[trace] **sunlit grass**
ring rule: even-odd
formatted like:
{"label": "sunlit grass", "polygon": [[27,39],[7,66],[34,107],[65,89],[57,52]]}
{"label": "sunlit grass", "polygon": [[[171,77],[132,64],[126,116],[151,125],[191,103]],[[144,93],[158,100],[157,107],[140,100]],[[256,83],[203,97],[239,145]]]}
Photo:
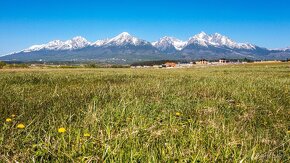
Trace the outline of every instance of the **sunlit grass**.
{"label": "sunlit grass", "polygon": [[290,153],[289,141],[290,101],[289,97],[290,75],[289,64],[282,64],[248,65],[181,69],[46,69],[0,70],[0,160],[25,162],[36,161],[52,161],[69,162],[73,160],[77,162],[93,161],[102,162],[156,162],[161,161],[216,162],[238,162],[242,160],[246,162],[288,162]]}

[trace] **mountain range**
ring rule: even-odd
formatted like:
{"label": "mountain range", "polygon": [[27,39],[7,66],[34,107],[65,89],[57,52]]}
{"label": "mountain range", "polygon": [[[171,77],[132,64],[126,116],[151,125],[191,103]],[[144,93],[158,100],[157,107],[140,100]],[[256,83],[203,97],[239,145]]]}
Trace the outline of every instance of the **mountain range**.
{"label": "mountain range", "polygon": [[267,60],[272,59],[283,59],[290,58],[290,48],[279,49],[273,50],[248,43],[238,43],[225,36],[218,33],[209,35],[204,32],[197,34],[185,41],[180,40],[176,38],[167,36],[159,39],[158,41],[150,42],[133,36],[126,32],[124,32],[110,39],[99,40],[95,42],[88,42],[85,38],[78,36],[66,41],[56,40],[50,42],[46,44],[34,45],[26,49],[0,57],[0,60],[9,61],[95,61],[118,62],[132,62],[150,60],[173,59],[183,60],[214,59],[224,58],[231,59],[242,59],[242,58]]}

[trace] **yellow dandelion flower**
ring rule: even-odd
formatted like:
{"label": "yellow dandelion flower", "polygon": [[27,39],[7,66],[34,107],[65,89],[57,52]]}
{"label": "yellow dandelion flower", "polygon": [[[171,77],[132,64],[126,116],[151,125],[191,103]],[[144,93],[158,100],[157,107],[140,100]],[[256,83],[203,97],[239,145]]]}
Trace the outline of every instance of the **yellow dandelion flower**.
{"label": "yellow dandelion flower", "polygon": [[87,137],[88,137],[92,136],[88,133],[84,133],[84,135],[82,136]]}
{"label": "yellow dandelion flower", "polygon": [[14,118],[14,117],[17,115],[13,114],[10,116]]}
{"label": "yellow dandelion flower", "polygon": [[6,122],[11,122],[13,120],[10,118],[6,118]]}
{"label": "yellow dandelion flower", "polygon": [[176,112],[175,115],[177,116],[181,116],[181,113],[180,112]]}
{"label": "yellow dandelion flower", "polygon": [[67,131],[66,130],[65,128],[59,128],[58,131],[59,133],[63,133]]}
{"label": "yellow dandelion flower", "polygon": [[288,130],[287,133],[290,134],[290,130]]}
{"label": "yellow dandelion flower", "polygon": [[20,129],[24,129],[25,127],[25,125],[21,123],[17,125],[17,128]]}

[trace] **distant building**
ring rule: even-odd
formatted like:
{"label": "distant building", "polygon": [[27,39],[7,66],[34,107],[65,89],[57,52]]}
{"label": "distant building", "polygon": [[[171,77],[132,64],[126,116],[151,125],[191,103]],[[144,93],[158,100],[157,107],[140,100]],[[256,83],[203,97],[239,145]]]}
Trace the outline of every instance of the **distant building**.
{"label": "distant building", "polygon": [[223,64],[229,62],[225,59],[221,59],[220,58],[219,63]]}
{"label": "distant building", "polygon": [[176,66],[180,68],[192,67],[193,66],[193,62],[185,63],[181,63],[179,62]]}
{"label": "distant building", "polygon": [[162,65],[154,65],[151,67],[156,68],[162,68]]}
{"label": "distant building", "polygon": [[204,59],[200,59],[202,60],[196,62],[196,64],[208,64],[208,61]]}
{"label": "distant building", "polygon": [[172,62],[166,62],[163,67],[176,67],[176,63]]}

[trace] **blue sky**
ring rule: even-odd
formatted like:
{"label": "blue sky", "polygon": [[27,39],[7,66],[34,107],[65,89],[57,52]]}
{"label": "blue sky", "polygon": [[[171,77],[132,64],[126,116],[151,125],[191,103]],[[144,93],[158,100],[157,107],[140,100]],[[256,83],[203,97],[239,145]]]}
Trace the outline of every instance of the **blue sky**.
{"label": "blue sky", "polygon": [[115,36],[121,32],[126,31],[137,37],[151,41],[156,40],[165,35],[173,36],[181,39],[186,40],[193,35],[202,31],[209,33],[213,33],[217,32],[228,36],[238,42],[249,42],[261,46],[271,48],[278,48],[290,46],[290,0],[191,0],[149,0],[143,1],[139,0],[108,0],[104,1],[80,0],[0,0],[0,55],[15,51],[21,50],[35,44],[45,43],[55,39],[66,40],[79,35],[84,37],[91,41]]}

